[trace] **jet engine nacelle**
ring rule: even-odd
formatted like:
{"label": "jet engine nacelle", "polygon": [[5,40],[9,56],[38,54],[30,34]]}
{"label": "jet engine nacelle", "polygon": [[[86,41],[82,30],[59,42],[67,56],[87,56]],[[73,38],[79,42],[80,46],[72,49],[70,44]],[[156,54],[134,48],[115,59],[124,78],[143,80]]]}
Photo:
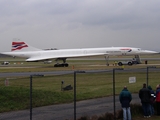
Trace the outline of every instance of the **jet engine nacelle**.
{"label": "jet engine nacelle", "polygon": [[53,62],[48,60],[43,62],[45,63],[43,64],[49,64]]}

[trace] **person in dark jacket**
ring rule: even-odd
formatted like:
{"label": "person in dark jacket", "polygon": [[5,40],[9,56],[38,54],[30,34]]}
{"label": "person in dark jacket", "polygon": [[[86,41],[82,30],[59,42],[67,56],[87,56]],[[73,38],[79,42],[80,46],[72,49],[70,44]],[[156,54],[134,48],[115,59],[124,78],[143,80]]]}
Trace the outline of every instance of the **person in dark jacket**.
{"label": "person in dark jacket", "polygon": [[154,106],[155,98],[156,98],[154,90],[153,91],[151,86],[148,86],[148,88],[150,91],[151,96],[150,101],[150,106],[149,110],[150,108],[149,112],[150,110],[149,115],[152,115],[150,116],[154,115]]}
{"label": "person in dark jacket", "polygon": [[156,103],[157,111],[157,115],[160,116],[160,83],[158,86],[157,84],[156,97]]}
{"label": "person in dark jacket", "polygon": [[123,120],[131,120],[130,104],[130,103],[132,99],[132,96],[130,92],[128,90],[126,86],[124,86],[124,88],[121,92],[119,96],[119,100],[121,104],[123,112]]}
{"label": "person in dark jacket", "polygon": [[150,100],[151,96],[150,91],[147,87],[146,89],[146,85],[144,82],[143,87],[143,88],[139,90],[139,97],[141,100],[143,110],[144,114],[145,119],[146,118],[150,117],[149,112]]}

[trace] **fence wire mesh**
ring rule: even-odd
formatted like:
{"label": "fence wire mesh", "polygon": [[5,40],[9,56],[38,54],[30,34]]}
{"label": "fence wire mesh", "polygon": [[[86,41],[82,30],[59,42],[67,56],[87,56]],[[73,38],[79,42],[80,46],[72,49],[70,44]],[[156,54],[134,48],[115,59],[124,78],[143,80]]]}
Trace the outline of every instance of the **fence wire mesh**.
{"label": "fence wire mesh", "polygon": [[[134,103],[140,104],[140,101],[138,97],[138,92],[142,87],[143,83],[147,83],[152,87],[155,92],[156,88],[156,84],[160,84],[159,80],[160,68],[152,68],[129,69],[119,70],[115,70],[115,73],[113,77],[113,70],[99,70],[85,71],[85,73],[77,73],[76,76],[76,111],[77,117],[86,116],[99,115],[103,114],[107,112],[113,112],[113,78],[115,79],[116,111],[121,109],[119,101],[118,96],[125,85],[128,89],[135,97],[133,99]],[[37,119],[42,120],[46,119],[50,120],[55,119],[74,119],[74,103],[73,105],[74,97],[74,71],[64,74],[50,75],[46,75],[43,77],[34,76],[32,79],[32,118],[36,120]],[[0,78],[0,94],[1,92],[0,99],[1,102],[0,107],[0,120],[26,120],[30,119],[30,76],[25,77],[17,76],[15,77],[5,77]],[[86,99],[90,99],[89,101],[85,101]]]}

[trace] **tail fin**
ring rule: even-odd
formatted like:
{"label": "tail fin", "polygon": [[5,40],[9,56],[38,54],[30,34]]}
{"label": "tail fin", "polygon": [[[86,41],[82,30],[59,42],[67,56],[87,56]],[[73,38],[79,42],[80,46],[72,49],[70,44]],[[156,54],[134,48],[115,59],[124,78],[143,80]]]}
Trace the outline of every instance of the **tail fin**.
{"label": "tail fin", "polygon": [[12,42],[12,46],[11,51],[38,51],[42,49],[35,48],[29,45],[24,42]]}

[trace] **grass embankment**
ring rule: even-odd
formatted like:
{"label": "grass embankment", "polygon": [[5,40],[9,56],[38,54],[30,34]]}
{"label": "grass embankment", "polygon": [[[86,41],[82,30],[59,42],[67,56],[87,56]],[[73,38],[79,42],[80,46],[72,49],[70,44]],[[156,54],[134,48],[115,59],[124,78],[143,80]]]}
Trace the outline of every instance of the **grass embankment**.
{"label": "grass embankment", "polygon": [[[74,76],[73,75],[58,75],[52,76],[38,77],[34,77],[33,80],[33,107],[49,105],[64,103],[73,102],[73,98],[74,94],[73,90],[67,91],[62,91],[61,89],[62,85],[61,83],[62,79],[64,81],[64,85],[63,87],[69,84],[73,87]],[[9,111],[14,110],[25,109],[29,108],[30,103],[29,105],[30,81],[30,77],[25,77],[27,78],[8,78],[9,82],[9,86],[4,86],[4,82],[5,78],[1,78],[0,81],[0,91],[1,95],[0,97],[0,101],[4,101],[0,104],[0,112]],[[107,96],[112,95],[113,89],[113,77],[112,72],[110,73],[93,73],[77,74],[77,89],[76,87],[77,95],[77,100],[81,100],[94,98]],[[129,90],[133,93],[134,93],[138,92],[144,82],[146,82],[146,73],[144,72],[140,73],[126,72],[119,73],[117,72],[115,77],[116,81],[116,94],[119,94],[122,89],[124,85],[127,85]],[[150,73],[149,83],[155,90],[155,86],[160,83],[158,78],[160,72],[159,71]],[[128,81],[129,77],[132,77],[135,76],[137,81],[136,83],[130,84]]]}
{"label": "grass embankment", "polygon": [[[2,101],[0,107],[0,112],[16,110],[29,109],[30,102],[29,97],[30,99],[30,92],[28,88],[18,87],[5,87],[0,89],[1,94],[0,99]],[[72,96],[68,94],[69,95],[63,95],[63,93],[54,92],[42,90],[35,90],[34,88],[33,93],[33,106],[35,107],[40,106],[51,105],[49,104],[63,103],[67,101],[69,102],[71,100]]]}

